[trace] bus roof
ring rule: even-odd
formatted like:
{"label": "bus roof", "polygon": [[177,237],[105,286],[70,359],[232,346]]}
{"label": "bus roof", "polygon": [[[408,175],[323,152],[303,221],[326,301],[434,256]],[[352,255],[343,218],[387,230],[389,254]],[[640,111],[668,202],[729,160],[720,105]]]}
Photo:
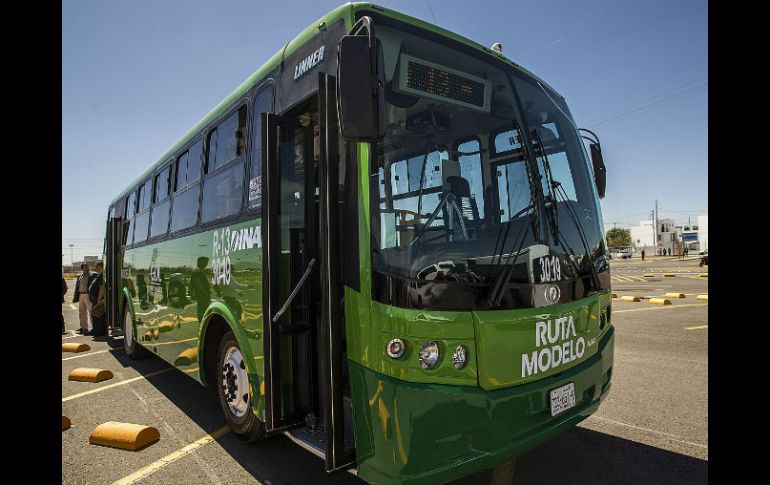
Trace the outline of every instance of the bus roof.
{"label": "bus roof", "polygon": [[368,2],[355,2],[341,5],[311,24],[269,59],[191,128],[150,166],[117,196],[110,203],[110,207],[143,182],[152,173],[201,131],[209,123],[225,112],[247,92],[254,87],[286,58],[313,38],[319,31],[319,26],[323,21],[327,26],[343,18],[346,30],[352,28],[356,13],[360,11],[374,11],[395,19],[452,39],[458,42],[499,59],[532,77],[555,92],[558,92],[540,78],[501,54],[476,42],[450,31],[411,16]]}

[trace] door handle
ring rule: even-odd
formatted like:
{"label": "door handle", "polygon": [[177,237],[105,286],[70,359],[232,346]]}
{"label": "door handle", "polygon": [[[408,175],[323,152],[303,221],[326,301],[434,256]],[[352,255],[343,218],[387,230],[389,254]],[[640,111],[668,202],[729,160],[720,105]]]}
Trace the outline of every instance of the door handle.
{"label": "door handle", "polygon": [[282,315],[288,308],[304,283],[307,279],[315,263],[315,258],[312,258],[310,261],[306,270],[284,304],[280,309],[275,315],[271,321],[275,324]]}

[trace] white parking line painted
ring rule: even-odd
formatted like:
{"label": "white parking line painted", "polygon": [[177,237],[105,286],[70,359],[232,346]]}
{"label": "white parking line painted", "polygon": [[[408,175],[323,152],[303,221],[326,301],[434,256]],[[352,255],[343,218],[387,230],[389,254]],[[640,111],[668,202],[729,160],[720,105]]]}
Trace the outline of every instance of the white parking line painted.
{"label": "white parking line painted", "polygon": [[62,337],[62,340],[67,339],[81,337],[89,337],[89,336],[78,334],[74,334],[64,337]]}
{"label": "white parking line painted", "polygon": [[73,310],[77,310],[78,308],[78,306],[74,304],[70,304],[70,308]]}
{"label": "white parking line painted", "polygon": [[125,477],[113,482],[112,485],[130,485],[156,472],[166,466],[176,461],[199,448],[219,438],[229,432],[229,426],[225,425],[205,436],[171,453]]}
{"label": "white parking line painted", "polygon": [[107,390],[116,387],[134,382],[140,380],[144,380],[149,377],[175,370],[174,366],[165,369],[129,379],[80,393],[70,396],[62,398],[62,402],[64,402],[80,398],[89,395]]}
{"label": "white parking line painted", "polygon": [[681,443],[705,449],[708,449],[708,445],[701,444],[686,440],[683,437],[669,433],[638,426],[613,420],[599,416],[593,415],[590,419],[602,421],[621,426],[643,431],[668,437],[668,438]]}
{"label": "white parking line painted", "polygon": [[93,355],[105,353],[110,351],[110,349],[99,351],[93,352],[89,352],[84,354],[78,355],[75,356],[62,359],[62,361],[66,361],[80,358],[87,357]]}

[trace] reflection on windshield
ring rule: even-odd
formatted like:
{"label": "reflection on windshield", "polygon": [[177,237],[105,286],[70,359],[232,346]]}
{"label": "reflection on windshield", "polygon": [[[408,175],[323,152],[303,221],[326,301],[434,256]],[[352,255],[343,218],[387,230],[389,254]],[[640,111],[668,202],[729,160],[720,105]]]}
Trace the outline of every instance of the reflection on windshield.
{"label": "reflection on windshield", "polygon": [[[414,279],[490,284],[514,260],[510,282],[532,282],[535,259],[550,255],[562,259],[562,277],[574,277],[589,260],[579,231],[583,230],[590,252],[603,252],[600,215],[582,145],[568,111],[556,93],[548,93],[534,81],[511,69],[502,69],[433,42],[383,26],[377,32],[384,46],[387,121],[385,138],[380,146],[377,171],[372,178],[373,192],[379,199],[372,206],[373,267],[378,272]],[[552,213],[554,225],[540,219]],[[539,200],[556,207],[549,213]],[[556,181],[560,186],[558,198],[552,191]],[[559,210],[567,203],[570,210]]]}

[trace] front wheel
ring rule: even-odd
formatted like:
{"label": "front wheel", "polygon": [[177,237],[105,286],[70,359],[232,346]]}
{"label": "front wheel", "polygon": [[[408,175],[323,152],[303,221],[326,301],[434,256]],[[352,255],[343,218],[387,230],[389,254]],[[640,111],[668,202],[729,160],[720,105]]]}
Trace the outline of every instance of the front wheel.
{"label": "front wheel", "polygon": [[252,410],[252,403],[251,388],[245,361],[233,332],[229,331],[222,337],[218,354],[218,367],[217,386],[220,405],[231,429],[240,439],[246,442],[254,442],[264,439],[264,425]]}

